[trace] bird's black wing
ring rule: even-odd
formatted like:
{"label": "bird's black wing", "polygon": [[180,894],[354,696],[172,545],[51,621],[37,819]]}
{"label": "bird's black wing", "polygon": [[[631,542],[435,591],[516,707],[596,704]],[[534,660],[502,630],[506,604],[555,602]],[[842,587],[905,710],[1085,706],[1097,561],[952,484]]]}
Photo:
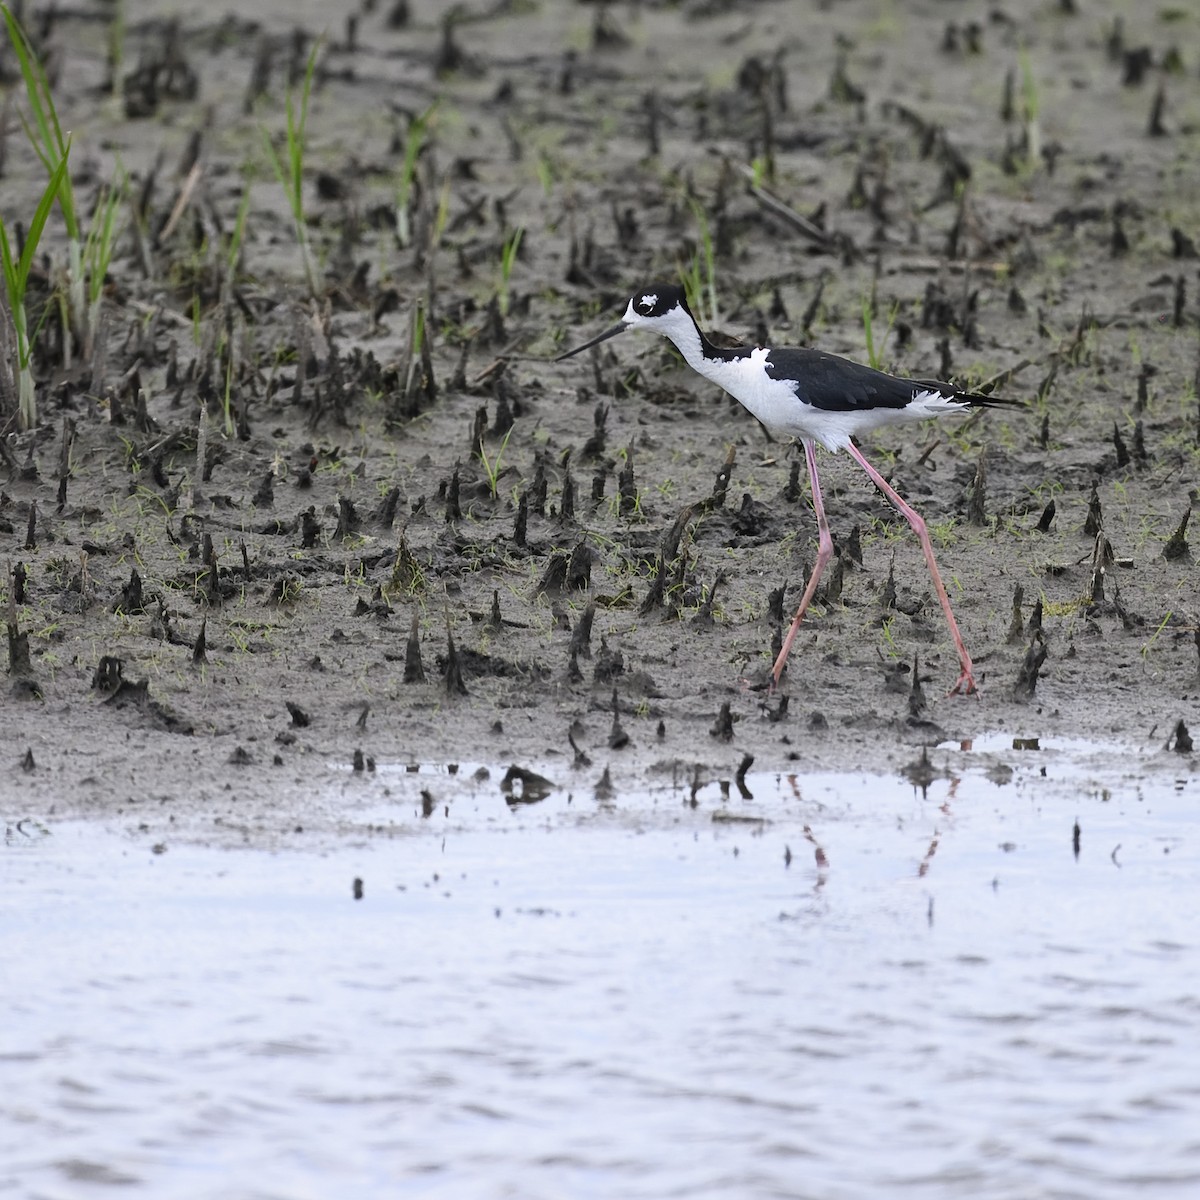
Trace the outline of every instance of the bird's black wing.
{"label": "bird's black wing", "polygon": [[[777,348],[769,350],[764,369],[770,378],[794,384],[798,399],[818,409],[833,412],[849,412],[876,409],[902,410],[908,406],[917,392],[935,392],[949,401],[975,406],[1002,407],[1023,407],[1023,401],[967,392],[941,381],[897,377],[842,357],[810,348]],[[750,357],[759,349],[755,347],[718,348],[709,346],[705,352],[710,356],[730,360]]]}
{"label": "bird's black wing", "polygon": [[936,389],[950,398],[955,392],[944,384],[930,384],[896,377],[841,357],[807,348],[789,348],[770,351],[766,369],[771,378],[795,381],[798,398],[818,409],[839,412],[876,409],[902,409],[911,404],[915,390]]}

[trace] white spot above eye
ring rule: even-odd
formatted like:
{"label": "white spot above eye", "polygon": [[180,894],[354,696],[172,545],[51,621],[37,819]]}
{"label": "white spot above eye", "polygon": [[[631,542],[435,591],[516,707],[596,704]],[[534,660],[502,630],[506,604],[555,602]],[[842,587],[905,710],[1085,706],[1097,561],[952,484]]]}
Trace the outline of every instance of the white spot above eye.
{"label": "white spot above eye", "polygon": [[652,309],[657,302],[658,298],[657,294],[647,294],[640,297],[639,306],[646,309]]}

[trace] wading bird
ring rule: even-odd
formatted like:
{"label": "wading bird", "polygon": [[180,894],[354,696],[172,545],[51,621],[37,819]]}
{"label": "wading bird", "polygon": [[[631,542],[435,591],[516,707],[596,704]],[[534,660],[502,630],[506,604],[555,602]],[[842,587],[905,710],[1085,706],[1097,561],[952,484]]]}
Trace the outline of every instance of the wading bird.
{"label": "wading bird", "polygon": [[754,346],[715,347],[703,333],[688,306],[682,287],[657,283],[638,290],[629,301],[620,323],[556,359],[562,361],[632,328],[663,334],[676,346],[690,367],[735,397],[773,436],[798,438],[804,447],[818,529],[818,556],[790,628],[772,669],[773,681],[778,686],[794,639],[824,570],[833,555],[833,544],[824,508],[815,454],[818,442],[830,452],[846,450],[909,523],[918,538],[960,660],[960,675],[950,693],[972,694],[977,688],[973,665],[962,638],[937,566],[926,525],[918,513],[893,489],[852,440],[879,427],[982,407],[1019,406],[1020,402],[965,392],[947,383],[900,378],[816,349]]}

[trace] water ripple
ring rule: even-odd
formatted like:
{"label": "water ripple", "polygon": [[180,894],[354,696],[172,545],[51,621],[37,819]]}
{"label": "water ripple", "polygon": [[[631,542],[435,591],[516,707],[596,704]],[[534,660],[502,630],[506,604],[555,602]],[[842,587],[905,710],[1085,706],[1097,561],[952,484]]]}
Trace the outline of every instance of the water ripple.
{"label": "water ripple", "polygon": [[[1200,1088],[1191,1065],[1200,1035],[1200,969],[1190,915],[1178,901],[1200,882],[1183,849],[1167,857],[1155,845],[1167,834],[1185,849],[1183,793],[1145,781],[1140,812],[1076,798],[1063,810],[1019,767],[1005,807],[992,783],[960,779],[921,799],[909,786],[835,776],[805,780],[803,806],[787,781],[754,779],[754,831],[656,793],[636,816],[546,804],[515,813],[472,792],[476,823],[306,855],[213,852],[179,845],[158,856],[139,835],[64,825],[5,861],[0,968],[9,1002],[0,1038],[0,1193],[17,1195],[278,1198],[324,1195],[446,1197],[809,1198],[813,1200],[1193,1196],[1200,1187]],[[1079,816],[1097,845],[1126,847],[1118,867],[1106,850],[1074,862],[1064,830]],[[820,843],[824,862],[794,855],[810,837]],[[351,900],[350,879],[368,881],[364,900]]]}

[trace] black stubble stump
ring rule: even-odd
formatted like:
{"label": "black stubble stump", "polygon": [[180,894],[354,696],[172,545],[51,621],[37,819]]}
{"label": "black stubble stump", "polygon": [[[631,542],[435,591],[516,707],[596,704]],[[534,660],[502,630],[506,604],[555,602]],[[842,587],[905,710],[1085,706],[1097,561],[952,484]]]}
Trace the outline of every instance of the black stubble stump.
{"label": "black stubble stump", "polygon": [[594,600],[588,603],[580,617],[573,631],[570,646],[572,654],[590,660],[592,656],[591,645],[592,631],[596,609],[596,604]]}
{"label": "black stubble stump", "polygon": [[539,456],[536,465],[534,479],[529,492],[529,508],[532,513],[540,517],[544,517],[548,493],[548,485],[544,459]]}
{"label": "black stubble stump", "polygon": [[1035,602],[1034,607],[1031,613],[1027,628],[1027,632],[1031,638],[1035,636],[1040,636],[1042,631],[1043,615],[1043,602],[1040,596]]}
{"label": "black stubble stump", "polygon": [[487,432],[488,420],[488,412],[486,402],[476,410],[473,421],[469,444],[469,456],[482,460],[483,456],[483,442]]}
{"label": "black stubble stump", "polygon": [[967,509],[967,517],[968,523],[974,526],[983,526],[987,524],[986,503],[986,463],[985,454],[980,454],[975,475],[971,486]]}
{"label": "black stubble stump", "polygon": [[11,615],[7,625],[9,661],[9,673],[16,679],[31,679],[33,674],[30,656],[28,633],[20,631],[14,615]]}
{"label": "black stubble stump", "polygon": [[1034,698],[1040,671],[1047,657],[1047,651],[1044,643],[1041,639],[1040,635],[1033,638],[1027,650],[1012,689],[1012,700],[1019,702],[1027,702]]}
{"label": "black stubble stump", "polygon": [[609,748],[615,750],[623,749],[630,744],[630,738],[621,725],[617,690],[614,688],[612,695],[612,703],[613,719],[608,741]]}
{"label": "black stubble stump", "polygon": [[527,534],[529,507],[528,493],[523,492],[519,498],[517,512],[514,524],[513,541],[516,546],[524,548],[527,544]]}
{"label": "black stubble stump", "polygon": [[1180,718],[1173,733],[1173,748],[1175,752],[1182,754],[1191,754],[1194,749],[1194,742],[1184,721]]}
{"label": "black stubble stump", "polygon": [[1024,596],[1024,587],[1018,583],[1014,589],[1012,607],[1012,615],[1006,640],[1009,645],[1020,643],[1024,636],[1024,625],[1022,613],[1022,607]]}
{"label": "black stubble stump", "polygon": [[634,469],[634,448],[632,444],[627,447],[625,462],[619,475],[618,485],[619,497],[619,511],[621,516],[626,517],[631,516],[637,508],[637,492]]}
{"label": "black stubble stump", "polygon": [[359,525],[359,518],[353,502],[348,497],[338,496],[338,519],[335,531],[335,538],[340,541],[352,535]]}
{"label": "black stubble stump", "polygon": [[794,460],[790,468],[788,481],[783,491],[783,498],[790,503],[797,503],[801,499],[802,493],[800,482],[800,464],[799,460]]}
{"label": "black stubble stump", "polygon": [[769,623],[773,625],[780,625],[784,619],[783,604],[786,587],[786,581],[780,587],[773,589],[768,593],[767,610],[766,616]]}
{"label": "black stubble stump", "polygon": [[910,689],[908,697],[908,710],[910,718],[917,719],[921,718],[927,709],[927,702],[923,688],[920,673],[919,657],[914,655]]}
{"label": "black stubble stump", "polygon": [[609,468],[607,464],[601,464],[593,474],[591,493],[591,500],[594,509],[604,500],[607,476]]}
{"label": "black stubble stump", "polygon": [[594,794],[596,800],[604,802],[612,800],[616,794],[612,781],[609,766],[606,765],[596,786]]}
{"label": "black stubble stump", "polygon": [[1163,555],[1169,561],[1190,560],[1190,549],[1186,534],[1191,512],[1190,502],[1188,507],[1184,512],[1178,525],[1168,541],[1164,544]]}
{"label": "black stubble stump", "polygon": [[1153,98],[1147,130],[1149,137],[1167,137],[1168,131],[1163,121],[1166,102],[1165,85],[1160,85]]}
{"label": "black stubble stump", "polygon": [[390,529],[395,520],[400,498],[400,490],[398,486],[393,486],[389,491],[377,511],[376,520],[385,528]]}
{"label": "black stubble stump", "polygon": [[412,616],[409,636],[406,643],[405,664],[403,680],[405,684],[420,683],[426,682],[426,675],[422,663],[418,633],[419,615],[414,611]]}
{"label": "black stubble stump", "polygon": [[1119,469],[1130,464],[1131,459],[1125,442],[1116,423],[1114,422],[1112,440],[1116,455],[1116,465]]}
{"label": "black stubble stump", "polygon": [[1103,526],[1102,510],[1096,485],[1094,483],[1089,500],[1088,512],[1083,529],[1085,536],[1094,537],[1099,533]]}
{"label": "black stubble stump", "polygon": [[314,548],[320,535],[321,527],[315,515],[315,506],[311,506],[301,514],[301,549],[308,549]]}
{"label": "black stubble stump", "polygon": [[452,634],[447,630],[447,654],[445,671],[443,679],[446,692],[450,695],[465,695],[469,694],[463,678],[461,663]]}
{"label": "black stubble stump", "polygon": [[575,503],[576,485],[568,466],[565,473],[562,490],[560,518],[564,522],[573,521],[575,517]]}
{"label": "black stubble stump", "polygon": [[715,723],[710,729],[710,736],[714,737],[721,741],[728,742],[733,741],[733,719],[729,702],[724,702],[719,711]]}
{"label": "black stubble stump", "polygon": [[718,473],[711,495],[709,505],[712,510],[722,509],[726,500],[728,487],[735,463],[736,451],[734,446],[730,444],[723,464]]}
{"label": "black stubble stump", "polygon": [[445,509],[445,522],[450,523],[461,520],[462,514],[460,503],[460,465],[457,461],[448,488]]}

